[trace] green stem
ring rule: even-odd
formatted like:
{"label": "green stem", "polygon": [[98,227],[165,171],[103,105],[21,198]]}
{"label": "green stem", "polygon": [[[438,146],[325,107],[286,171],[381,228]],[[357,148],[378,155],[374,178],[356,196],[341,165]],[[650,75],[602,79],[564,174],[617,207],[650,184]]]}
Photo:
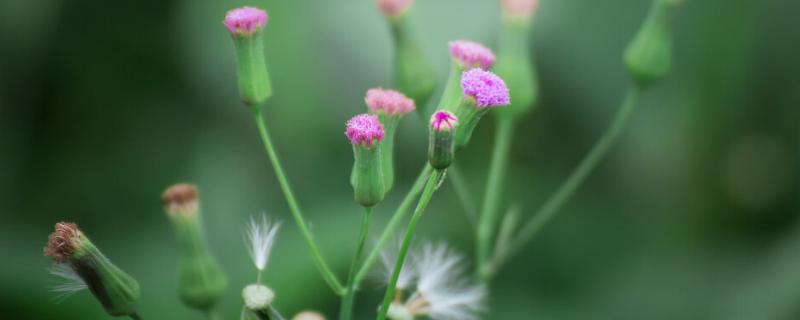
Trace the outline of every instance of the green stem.
{"label": "green stem", "polygon": [[497,121],[497,129],[485,191],[483,204],[480,215],[476,240],[477,253],[476,258],[476,271],[481,279],[486,279],[489,274],[489,270],[488,265],[490,261],[492,238],[494,232],[497,219],[497,213],[502,191],[502,186],[507,165],[509,154],[514,129],[513,122],[511,117],[500,117]]}
{"label": "green stem", "polygon": [[284,173],[267,131],[264,121],[261,115],[260,109],[255,108],[253,114],[262,140],[266,151],[273,167],[279,183],[294,219],[311,252],[313,260],[319,271],[325,280],[335,293],[340,295],[344,293],[344,289],[333,272],[324,259],[310,231],[299,206],[294,196],[288,181]]}
{"label": "green stem", "polygon": [[362,219],[361,229],[359,235],[355,254],[352,261],[345,294],[342,300],[340,314],[340,320],[348,320],[352,318],[352,310],[354,302],[355,292],[357,287],[355,283],[354,278],[359,260],[361,259],[362,254],[368,233],[372,210],[373,209],[366,206]]}
{"label": "green stem", "polygon": [[632,114],[642,89],[634,85],[628,92],[620,108],[615,115],[612,122],[589,152],[561,186],[525,224],[507,249],[502,252],[497,252],[489,271],[490,275],[500,268],[507,258],[517,252],[526,243],[531,240],[558,211],[565,202],[570,198],[607,153],[610,148],[621,134]]}
{"label": "green stem", "polygon": [[142,320],[142,318],[138,313],[134,313],[128,316],[133,320]]}
{"label": "green stem", "polygon": [[422,190],[425,185],[426,180],[432,171],[432,167],[426,163],[419,176],[398,207],[393,214],[392,217],[382,232],[378,241],[368,255],[355,277],[354,283],[358,285],[367,275],[379,256],[381,251],[388,241],[407,211],[413,203],[413,201]]}
{"label": "green stem", "polygon": [[478,214],[475,203],[473,201],[474,197],[472,196],[467,184],[466,180],[462,172],[455,162],[448,169],[448,175],[450,179],[447,179],[451,182],[457,197],[463,208],[469,221],[473,227],[477,228],[478,220]]}
{"label": "green stem", "polygon": [[393,270],[391,279],[387,287],[383,302],[378,313],[378,320],[385,320],[390,305],[393,298],[396,285],[398,279],[414,234],[415,227],[425,210],[443,175],[444,171],[440,170],[435,170],[428,180],[412,217],[409,223]]}

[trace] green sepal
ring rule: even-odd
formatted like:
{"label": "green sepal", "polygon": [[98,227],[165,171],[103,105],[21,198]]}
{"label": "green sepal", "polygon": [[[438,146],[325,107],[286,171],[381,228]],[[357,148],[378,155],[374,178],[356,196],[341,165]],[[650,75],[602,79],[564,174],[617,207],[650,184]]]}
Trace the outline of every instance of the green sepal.
{"label": "green sepal", "polygon": [[384,178],[383,176],[381,156],[382,143],[374,143],[370,148],[362,145],[353,145],[354,156],[355,160],[351,177],[351,184],[354,190],[354,197],[356,202],[365,207],[372,207],[381,201],[385,194]]}
{"label": "green sepal", "polygon": [[82,244],[69,260],[70,265],[86,284],[88,288],[100,303],[108,314],[112,316],[130,316],[136,314],[135,306],[140,296],[140,290],[138,282],[129,275],[117,267],[96,248],[87,237],[82,235]]}
{"label": "green sepal", "polygon": [[428,156],[430,165],[435,169],[442,170],[448,168],[454,159],[455,147],[455,136],[458,129],[457,127],[450,130],[443,129],[438,131],[432,128],[430,129],[429,140],[429,149]]}
{"label": "green sepal", "polygon": [[417,106],[417,110],[423,117],[427,116],[426,104],[436,88],[436,81],[437,77],[434,69],[432,65],[426,57],[409,22],[408,13],[389,18],[389,22],[395,45],[394,70],[394,77],[395,87],[401,92],[415,101]]}
{"label": "green sepal", "polygon": [[520,20],[507,18],[501,30],[499,44],[497,52],[497,61],[493,69],[495,73],[504,80],[511,94],[511,104],[496,111],[497,115],[501,117],[506,116],[517,118],[531,111],[537,102],[539,94],[539,85],[533,58],[528,39],[531,33],[531,19]]}
{"label": "green sepal", "polygon": [[181,254],[179,264],[179,296],[186,306],[206,312],[211,311],[227,289],[227,277],[208,249],[203,234],[202,226],[198,213],[193,214],[180,214],[171,216],[173,227],[181,249]]}
{"label": "green sepal", "polygon": [[628,71],[639,86],[643,88],[664,77],[669,71],[671,64],[671,36],[670,19],[678,2],[674,0],[654,0],[649,13],[643,24],[625,52],[624,59]]}
{"label": "green sepal", "polygon": [[234,36],[234,41],[237,53],[238,69],[238,81],[240,96],[243,102],[252,108],[259,108],[272,94],[272,89],[265,61],[264,48],[263,40],[261,36],[261,29],[251,34],[238,34]]}
{"label": "green sepal", "polygon": [[395,136],[395,132],[400,120],[400,116],[387,116],[380,113],[379,118],[384,127],[384,138],[380,144],[381,169],[383,177],[384,193],[388,192],[393,186],[395,177],[394,168],[394,158],[393,153]]}
{"label": "green sepal", "polygon": [[455,135],[455,145],[456,149],[462,149],[469,143],[472,133],[476,127],[481,118],[487,113],[490,108],[478,108],[474,100],[466,97],[461,97],[455,107],[449,109],[457,118],[459,122]]}

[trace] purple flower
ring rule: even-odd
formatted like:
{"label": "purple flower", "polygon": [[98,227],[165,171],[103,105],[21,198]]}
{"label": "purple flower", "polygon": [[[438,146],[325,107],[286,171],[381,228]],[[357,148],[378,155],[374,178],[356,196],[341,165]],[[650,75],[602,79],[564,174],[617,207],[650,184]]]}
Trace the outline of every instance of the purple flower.
{"label": "purple flower", "polygon": [[461,40],[457,41],[449,42],[450,55],[455,60],[465,69],[469,69],[477,67],[484,69],[490,69],[494,64],[496,59],[494,53],[488,48],[479,43],[470,41]]}
{"label": "purple flower", "polygon": [[368,148],[372,147],[372,145],[383,140],[384,136],[384,128],[376,115],[361,114],[355,116],[348,121],[346,125],[346,137],[355,145],[363,145]]}
{"label": "purple flower", "polygon": [[458,124],[458,120],[456,116],[451,113],[447,111],[436,111],[432,116],[430,122],[432,128],[436,131],[447,130],[451,130]]}
{"label": "purple flower", "polygon": [[384,15],[391,16],[396,16],[401,14],[407,10],[413,3],[413,0],[376,0],[376,4],[379,9]]}
{"label": "purple flower", "polygon": [[461,86],[464,95],[474,99],[477,107],[489,107],[502,106],[510,104],[510,98],[509,91],[504,81],[494,73],[476,68],[471,70],[466,71],[462,74],[461,81]]}
{"label": "purple flower", "polygon": [[415,102],[398,91],[382,89],[383,88],[374,88],[368,90],[365,97],[365,101],[370,110],[374,113],[383,112],[384,114],[389,116],[402,115],[415,110]]}
{"label": "purple flower", "polygon": [[243,7],[228,11],[226,15],[223,23],[233,36],[240,34],[252,34],[266,25],[268,18],[267,12],[263,10],[253,7]]}

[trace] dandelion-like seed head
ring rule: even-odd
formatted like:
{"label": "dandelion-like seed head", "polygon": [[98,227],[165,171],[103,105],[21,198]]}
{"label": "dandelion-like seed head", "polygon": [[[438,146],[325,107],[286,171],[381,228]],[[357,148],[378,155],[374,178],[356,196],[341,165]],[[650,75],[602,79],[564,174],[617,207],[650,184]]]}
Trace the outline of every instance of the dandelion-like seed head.
{"label": "dandelion-like seed head", "polygon": [[431,118],[430,123],[431,127],[436,131],[446,130],[448,131],[453,130],[458,123],[458,119],[455,115],[447,111],[441,110],[434,113]]}
{"label": "dandelion-like seed head", "polygon": [[504,106],[510,104],[510,97],[509,90],[503,80],[494,73],[476,68],[471,70],[466,71],[462,74],[461,81],[461,86],[464,95],[473,99],[479,108],[487,107]]}
{"label": "dandelion-like seed head", "polygon": [[488,69],[494,65],[496,57],[492,50],[479,43],[465,40],[449,42],[450,56],[465,69],[477,68]]}
{"label": "dandelion-like seed head", "polygon": [[251,218],[247,228],[246,233],[248,248],[251,258],[257,270],[264,271],[268,263],[270,254],[280,228],[281,222],[271,222],[266,216],[262,214],[261,219]]}
{"label": "dandelion-like seed head", "polygon": [[[390,282],[399,252],[400,239],[393,244],[387,245],[381,252],[380,256],[382,264],[381,280],[386,284]],[[416,258],[414,251],[409,251],[404,261],[395,287],[400,290],[405,290],[410,288],[417,277],[415,260]]]}
{"label": "dandelion-like seed head", "polygon": [[504,12],[507,16],[517,18],[525,18],[529,17],[535,13],[538,8],[540,3],[539,0],[501,0],[501,4]]}
{"label": "dandelion-like seed head", "polygon": [[302,311],[294,316],[291,320],[326,320],[326,319],[321,313],[314,311]]}
{"label": "dandelion-like seed head", "polygon": [[258,8],[245,6],[243,7],[231,10],[226,13],[223,23],[233,36],[240,34],[247,35],[251,35],[265,26],[268,20],[268,15],[266,11]]}
{"label": "dandelion-like seed head", "polygon": [[51,291],[57,294],[57,299],[62,299],[74,293],[88,288],[86,283],[72,268],[68,263],[57,263],[49,268],[49,273],[60,278],[63,282],[51,288]]}
{"label": "dandelion-like seed head", "polygon": [[199,204],[198,203],[198,192],[196,187],[191,184],[182,183],[171,186],[162,193],[162,202],[167,213],[172,216],[193,214],[197,212]]}
{"label": "dandelion-like seed head", "polygon": [[353,117],[346,124],[346,137],[355,145],[362,145],[369,148],[383,140],[384,136],[384,128],[376,115],[361,114]]}
{"label": "dandelion-like seed head", "polygon": [[275,293],[269,288],[263,285],[259,284],[252,284],[245,287],[242,292],[242,295],[246,308],[250,310],[263,310],[267,308],[273,302],[275,297]]}
{"label": "dandelion-like seed head", "polygon": [[60,222],[55,225],[55,231],[49,236],[47,244],[44,250],[44,255],[50,257],[58,263],[66,262],[69,258],[73,256],[78,249],[82,244],[81,236],[82,234],[77,225],[73,223],[64,222]]}
{"label": "dandelion-like seed head", "polygon": [[375,114],[382,113],[388,116],[401,116],[406,114],[415,110],[415,102],[398,91],[379,88],[368,89],[365,97],[365,101],[370,110]]}
{"label": "dandelion-like seed head", "polygon": [[376,0],[376,4],[378,8],[384,15],[389,16],[397,16],[402,14],[406,12],[410,8],[414,1],[412,0]]}

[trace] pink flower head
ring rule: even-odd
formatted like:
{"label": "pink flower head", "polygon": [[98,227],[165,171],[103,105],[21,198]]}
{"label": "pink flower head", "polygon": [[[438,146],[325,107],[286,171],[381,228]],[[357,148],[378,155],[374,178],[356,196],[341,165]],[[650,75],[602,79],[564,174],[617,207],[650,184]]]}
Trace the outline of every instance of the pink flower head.
{"label": "pink flower head", "polygon": [[539,0],[501,0],[502,7],[506,15],[511,17],[526,18],[530,16],[535,12],[539,5]]}
{"label": "pink flower head", "polygon": [[268,18],[267,12],[258,8],[245,6],[245,7],[234,9],[227,12],[223,23],[230,32],[235,36],[238,34],[252,34],[266,25]]}
{"label": "pink flower head", "polygon": [[479,67],[483,69],[488,69],[492,67],[496,60],[494,53],[488,48],[476,42],[461,40],[455,41],[449,43],[450,54],[452,58],[456,60],[463,68],[468,69]]}
{"label": "pink flower head", "polygon": [[458,123],[457,117],[451,113],[447,111],[436,111],[432,116],[430,122],[432,128],[436,131],[446,130],[449,131],[453,129]]}
{"label": "pink flower head", "polygon": [[355,145],[363,145],[369,148],[375,143],[382,141],[384,137],[384,128],[376,115],[361,114],[353,117],[347,122],[346,127],[347,128],[345,133],[348,139]]}
{"label": "pink flower head", "polygon": [[487,107],[502,106],[510,104],[510,98],[509,91],[504,81],[494,73],[476,68],[463,72],[461,79],[461,87],[465,95],[474,99],[478,107]]}
{"label": "pink flower head", "polygon": [[377,114],[380,111],[389,116],[402,115],[415,110],[415,102],[398,91],[382,89],[383,88],[374,88],[368,90],[365,97],[365,101],[367,105],[372,112]]}
{"label": "pink flower head", "polygon": [[413,4],[413,0],[376,0],[376,4],[379,9],[384,15],[391,16],[396,16],[401,14],[405,12]]}

